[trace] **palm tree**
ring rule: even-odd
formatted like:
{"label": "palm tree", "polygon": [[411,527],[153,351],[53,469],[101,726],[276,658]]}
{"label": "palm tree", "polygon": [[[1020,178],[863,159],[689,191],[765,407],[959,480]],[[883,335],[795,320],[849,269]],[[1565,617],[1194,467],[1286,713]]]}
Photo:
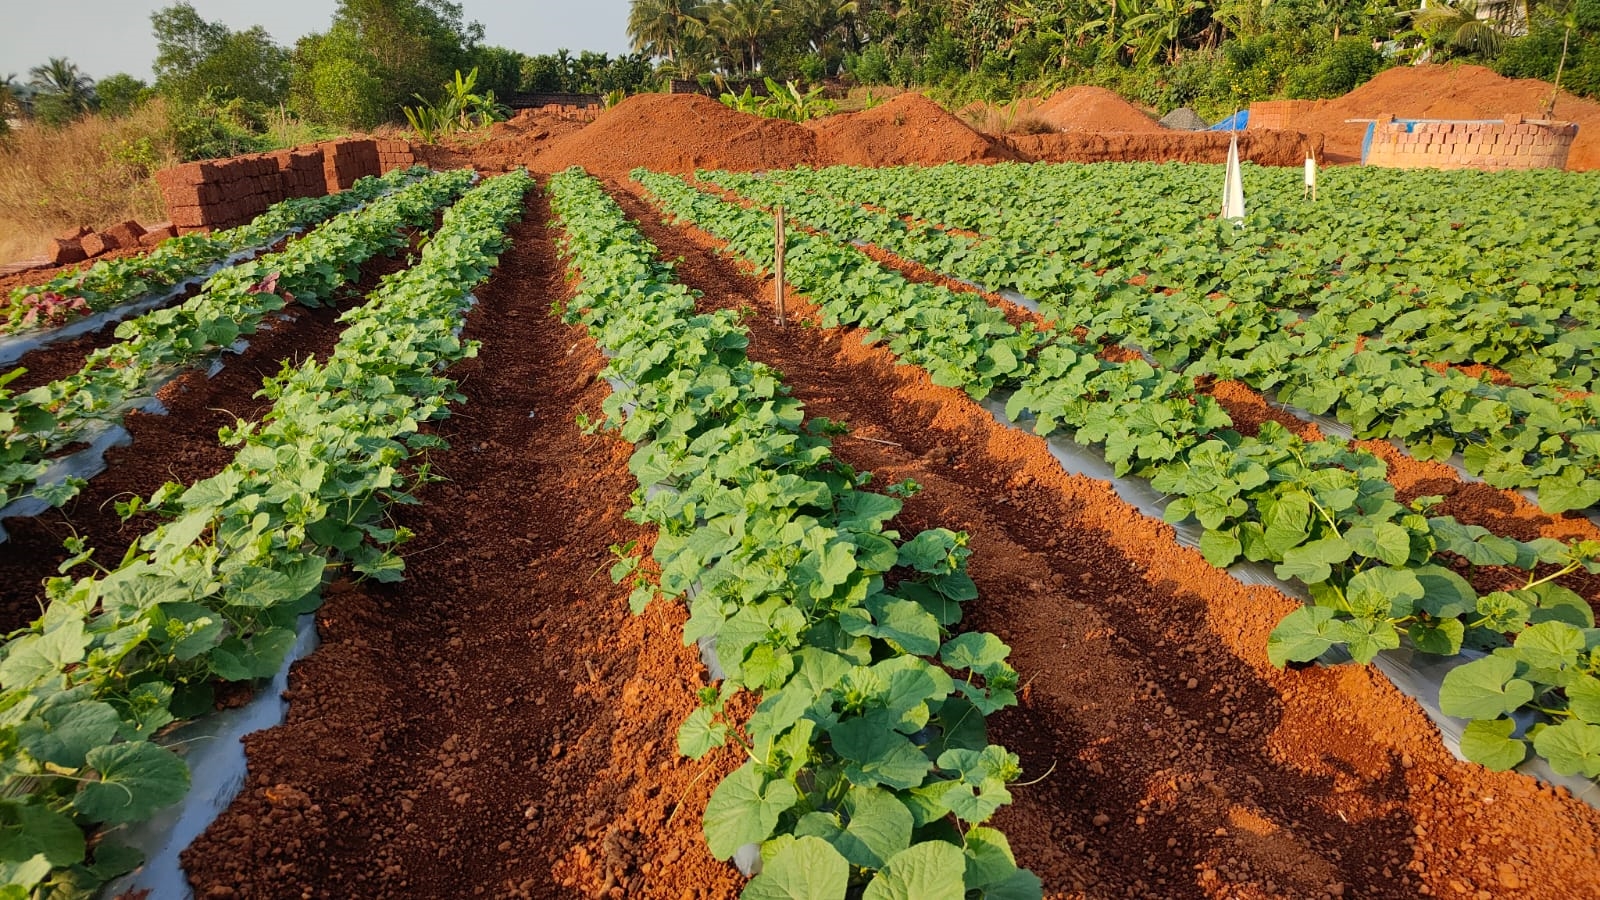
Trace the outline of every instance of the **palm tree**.
{"label": "palm tree", "polygon": [[632,0],[627,30],[633,50],[652,56],[674,60],[684,51],[684,42],[697,32],[703,32],[704,25],[700,19],[701,9],[697,0]]}
{"label": "palm tree", "polygon": [[1479,18],[1478,0],[1434,0],[1433,4],[1409,13],[1415,30],[1432,44],[1445,49],[1492,55],[1500,50],[1507,36],[1497,22]]}
{"label": "palm tree", "polygon": [[853,0],[788,0],[778,11],[779,20],[798,29],[806,39],[812,51],[825,57],[838,47],[840,41],[848,40],[849,20],[857,14],[858,4]]}
{"label": "palm tree", "polygon": [[30,70],[30,84],[43,93],[57,97],[59,102],[74,115],[87,112],[94,107],[93,79],[81,73],[76,65],[65,58],[50,58],[45,65],[35,67]]}
{"label": "palm tree", "polygon": [[775,32],[779,24],[774,0],[724,0],[710,8],[707,24],[709,31],[739,59],[739,68],[747,73],[760,69],[762,43]]}

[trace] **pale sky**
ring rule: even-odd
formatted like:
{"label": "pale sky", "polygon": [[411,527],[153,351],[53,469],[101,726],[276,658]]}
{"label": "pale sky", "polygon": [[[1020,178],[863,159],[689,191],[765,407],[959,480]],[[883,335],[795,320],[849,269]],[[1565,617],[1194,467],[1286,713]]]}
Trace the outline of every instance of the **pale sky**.
{"label": "pale sky", "polygon": [[[97,79],[122,71],[149,81],[156,51],[149,15],[176,0],[0,0],[0,77],[15,72],[25,82],[28,70],[54,56],[66,56],[88,75]],[[531,54],[552,53],[563,47],[573,52],[592,50],[617,55],[629,51],[625,29],[630,0],[460,0],[466,20],[483,23],[486,42]],[[335,0],[191,0],[199,14],[208,21],[220,21],[235,31],[261,24],[280,45],[291,46],[304,34],[327,30],[336,6]]]}

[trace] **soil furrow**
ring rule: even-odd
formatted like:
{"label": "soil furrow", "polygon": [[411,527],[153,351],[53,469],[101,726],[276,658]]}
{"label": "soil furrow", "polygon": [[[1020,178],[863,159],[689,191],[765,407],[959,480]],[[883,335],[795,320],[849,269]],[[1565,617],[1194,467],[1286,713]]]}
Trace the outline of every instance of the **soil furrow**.
{"label": "soil furrow", "polygon": [[334,305],[311,309],[294,304],[283,311],[288,320],[270,316],[241,355],[224,355],[222,370],[212,379],[202,370],[186,373],[164,387],[157,395],[167,409],[165,416],[131,412],[122,422],[132,436],[132,445],[112,449],[105,455],[106,470],[91,480],[80,494],[64,506],[33,517],[4,520],[9,539],[0,545],[0,634],[22,627],[40,616],[41,585],[69,555],[61,542],[74,535],[84,538],[102,564],[115,564],[134,540],[152,527],[149,518],[140,516],[124,524],[116,514],[115,502],[135,496],[147,497],[168,480],[189,483],[212,476],[232,459],[236,450],[219,443],[218,430],[240,418],[255,421],[270,408],[271,402],[254,396],[285,361],[298,363],[309,356],[326,358],[343,330],[337,316],[377,287],[381,277],[408,265],[405,254],[390,258],[380,257],[363,264],[361,278],[341,292]]}
{"label": "soil furrow", "polygon": [[[1277,671],[1265,660],[1265,635],[1296,603],[1270,588],[1245,588],[1174,542],[1171,529],[1123,505],[1105,484],[1064,474],[1039,439],[1001,425],[958,391],[934,387],[920,370],[896,366],[885,349],[862,346],[859,332],[802,321],[777,329],[768,318],[771,283],[712,253],[721,243],[694,229],[668,229],[654,210],[613,183],[613,191],[668,259],[678,258],[681,280],[704,293],[706,308],[752,307],[750,356],[778,368],[809,414],[847,422],[853,431],[835,444],[840,457],[890,483],[910,478],[924,486],[899,519],[902,533],[938,525],[972,532],[972,571],[983,595],[970,610],[969,627],[990,629],[1013,647],[1012,658],[1026,685],[1021,706],[993,718],[992,738],[1020,754],[1032,786],[1014,787],[1016,802],[997,817],[1022,863],[1042,875],[1049,896],[1177,898],[1500,896],[1574,897],[1600,894],[1600,866],[1591,850],[1600,834],[1600,812],[1515,773],[1499,774],[1453,760],[1418,707],[1369,667]],[[806,318],[804,297],[791,304]]]}
{"label": "soil furrow", "polygon": [[632,448],[606,435],[585,435],[573,421],[580,411],[597,420],[608,389],[596,376],[605,361],[582,331],[550,316],[550,304],[567,295],[544,199],[536,199],[469,320],[466,337],[482,341],[481,355],[454,368],[468,401],[435,429],[452,447],[428,455],[432,471],[446,480],[421,490],[422,505],[403,509],[396,522],[415,531],[403,584],[339,586],[317,615],[323,645],[292,671],[288,722],[246,739],[251,768],[244,789],[229,809],[183,857],[199,897],[728,897],[738,893],[737,872],[707,857],[699,815],[719,774],[737,764],[731,751],[698,763],[677,758],[673,735],[695,705],[704,670],[681,639],[682,608],[658,603],[639,618],[628,615],[625,589],[609,582],[610,545],[649,537],[624,517],[634,483],[625,466]]}

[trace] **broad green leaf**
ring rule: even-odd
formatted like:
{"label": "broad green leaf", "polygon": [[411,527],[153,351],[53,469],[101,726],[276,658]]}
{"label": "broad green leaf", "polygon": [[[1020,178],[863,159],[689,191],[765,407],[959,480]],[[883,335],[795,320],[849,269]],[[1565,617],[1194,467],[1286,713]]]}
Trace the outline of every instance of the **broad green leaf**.
{"label": "broad green leaf", "polygon": [[881,784],[895,789],[907,789],[919,786],[932,764],[914,744],[878,717],[858,717],[836,725],[829,732],[835,751],[846,759],[846,775],[855,784],[868,786]]}
{"label": "broad green leaf", "polygon": [[1567,719],[1558,724],[1540,728],[1533,738],[1533,745],[1536,752],[1549,761],[1553,770],[1562,775],[1581,775],[1587,778],[1600,777],[1600,726],[1573,719]]}
{"label": "broad green leaf", "polygon": [[1283,554],[1283,562],[1275,567],[1277,577],[1286,580],[1297,578],[1308,584],[1325,581],[1331,576],[1331,566],[1344,563],[1351,555],[1352,551],[1348,543],[1338,536],[1329,536],[1291,549]]}
{"label": "broad green leaf", "polygon": [[1391,566],[1400,566],[1406,563],[1410,555],[1410,534],[1401,526],[1392,522],[1379,522],[1371,526],[1359,526],[1349,529],[1344,538],[1356,553],[1369,558],[1378,559]]}
{"label": "broad green leaf", "polygon": [[881,789],[856,785],[851,787],[840,810],[849,819],[841,829],[839,816],[828,813],[812,813],[803,818],[796,831],[796,835],[811,835],[825,840],[853,865],[880,870],[887,861],[910,845],[913,827],[913,816],[909,809],[891,793]]}
{"label": "broad green leaf", "polygon": [[762,842],[770,836],[781,814],[798,800],[799,795],[792,784],[786,780],[765,778],[757,769],[754,762],[747,762],[722,781],[712,793],[704,814],[703,824],[709,847],[714,857],[720,860],[727,860],[743,845]]}
{"label": "broad green leaf", "polygon": [[1539,668],[1554,669],[1577,665],[1579,655],[1585,648],[1585,639],[1582,630],[1563,622],[1547,622],[1540,624],[1532,625],[1517,635],[1514,645],[1518,655],[1530,665]]}
{"label": "broad green leaf", "polygon": [[699,759],[712,749],[723,745],[726,740],[727,728],[726,724],[713,721],[714,714],[710,708],[700,707],[692,712],[679,728],[677,736],[678,751],[680,755],[695,759]]}
{"label": "broad green leaf", "polygon": [[0,861],[24,862],[40,854],[54,867],[74,866],[85,858],[85,842],[83,832],[69,817],[43,806],[29,803],[5,802],[0,804],[0,832]]}
{"label": "broad green leaf", "polygon": [[748,883],[740,895],[743,900],[837,900],[847,894],[850,865],[832,845],[817,837],[801,836],[764,863],[761,873]]}
{"label": "broad green leaf", "polygon": [[1304,662],[1316,659],[1337,643],[1343,642],[1347,635],[1344,623],[1339,621],[1335,610],[1318,606],[1304,606],[1287,615],[1273,630],[1268,637],[1267,650],[1269,661],[1280,669],[1289,662]]}
{"label": "broad green leaf", "polygon": [[1225,568],[1237,560],[1242,551],[1242,546],[1238,537],[1229,530],[1207,530],[1202,534],[1199,544],[1199,551],[1208,563],[1219,568]]}
{"label": "broad green leaf", "polygon": [[115,709],[105,702],[86,701],[57,706],[23,722],[17,729],[17,736],[22,747],[39,760],[72,769],[84,766],[86,753],[114,739],[120,725],[120,719]]}
{"label": "broad green leaf", "polygon": [[1600,680],[1591,675],[1582,675],[1565,688],[1569,703],[1568,709],[1581,720],[1593,724],[1600,724]]}
{"label": "broad green leaf", "polygon": [[189,788],[189,772],[183,761],[169,750],[140,740],[98,747],[87,754],[87,765],[100,773],[100,780],[85,784],[73,800],[74,808],[91,821],[118,824],[146,819],[156,811],[181,799]]}
{"label": "broad green leaf", "polygon": [[36,679],[82,661],[89,642],[82,619],[72,617],[58,624],[41,635],[26,635],[16,639],[8,645],[6,658],[0,662],[0,684],[7,688],[13,688],[30,683]]}
{"label": "broad green leaf", "polygon": [[986,632],[969,632],[960,635],[945,643],[940,652],[940,659],[948,666],[958,669],[969,669],[976,672],[981,672],[993,665],[1004,661],[1009,654],[1010,648],[994,635]]}
{"label": "broad green leaf", "polygon": [[1445,714],[1470,719],[1495,719],[1519,708],[1533,699],[1535,692],[1531,683],[1515,678],[1517,665],[1515,661],[1501,656],[1489,656],[1454,668],[1442,680],[1440,692],[1440,707]]}
{"label": "broad green leaf", "polygon": [[1414,645],[1422,652],[1442,656],[1453,656],[1459,653],[1465,634],[1465,627],[1459,619],[1445,619],[1426,623],[1420,621],[1411,623],[1407,629],[1407,633]]}
{"label": "broad green leaf", "polygon": [[961,848],[942,841],[929,841],[912,846],[889,861],[888,865],[874,876],[863,895],[863,900],[963,900],[965,893],[964,880],[965,858]]}
{"label": "broad green leaf", "polygon": [[1345,589],[1346,597],[1353,612],[1358,616],[1366,618],[1403,618],[1411,614],[1415,602],[1424,596],[1424,587],[1411,571],[1387,567],[1375,567],[1362,570],[1351,578]]}
{"label": "broad green leaf", "polygon": [[1480,719],[1470,722],[1464,730],[1461,740],[1461,754],[1471,761],[1476,762],[1496,771],[1510,770],[1526,759],[1527,745],[1524,741],[1511,737],[1517,723],[1510,719]]}

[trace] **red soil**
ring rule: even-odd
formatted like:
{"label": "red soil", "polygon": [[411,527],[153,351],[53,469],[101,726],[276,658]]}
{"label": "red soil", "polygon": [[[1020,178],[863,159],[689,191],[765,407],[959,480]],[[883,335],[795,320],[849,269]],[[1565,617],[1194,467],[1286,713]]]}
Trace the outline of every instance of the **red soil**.
{"label": "red soil", "polygon": [[[1534,79],[1509,79],[1479,65],[1427,65],[1389,69],[1342,98],[1317,102],[1311,110],[1295,118],[1293,125],[1302,130],[1323,132],[1329,153],[1338,161],[1357,161],[1366,123],[1345,123],[1346,118],[1371,118],[1392,114],[1397,116],[1460,119],[1501,118],[1510,113],[1536,118],[1554,90],[1552,84]],[[1568,161],[1568,170],[1600,169],[1600,103],[1562,93],[1556,102],[1554,118],[1579,123],[1579,130]]]}
{"label": "red soil", "polygon": [[1101,87],[1078,85],[1054,94],[1032,112],[1033,116],[1063,132],[1118,132],[1157,133],[1166,131],[1158,122],[1114,92]]}
{"label": "red soil", "polygon": [[[1229,134],[1217,132],[1185,132],[1160,129],[1154,133],[1094,133],[1006,134],[1001,140],[1023,159],[1052,162],[1187,162],[1220,164],[1225,162],[1230,139]],[[1308,151],[1322,159],[1324,138],[1319,134],[1306,135],[1292,131],[1250,131],[1239,135],[1240,158],[1261,165],[1295,167],[1301,165]]]}
{"label": "red soil", "polygon": [[965,163],[982,163],[1017,159],[1013,152],[974,130],[946,110],[919,94],[907,92],[869,110],[831,116],[809,122],[804,126],[816,134],[818,163],[875,166],[900,165],[930,165],[948,162]]}
{"label": "red soil", "polygon": [[811,131],[795,123],[737,112],[714,99],[698,95],[640,94],[607,111],[583,129],[528,148],[524,160],[534,172],[556,172],[577,164],[597,173],[618,174],[643,165],[660,171],[687,172],[699,167],[744,170],[783,168],[815,162],[817,140]]}

